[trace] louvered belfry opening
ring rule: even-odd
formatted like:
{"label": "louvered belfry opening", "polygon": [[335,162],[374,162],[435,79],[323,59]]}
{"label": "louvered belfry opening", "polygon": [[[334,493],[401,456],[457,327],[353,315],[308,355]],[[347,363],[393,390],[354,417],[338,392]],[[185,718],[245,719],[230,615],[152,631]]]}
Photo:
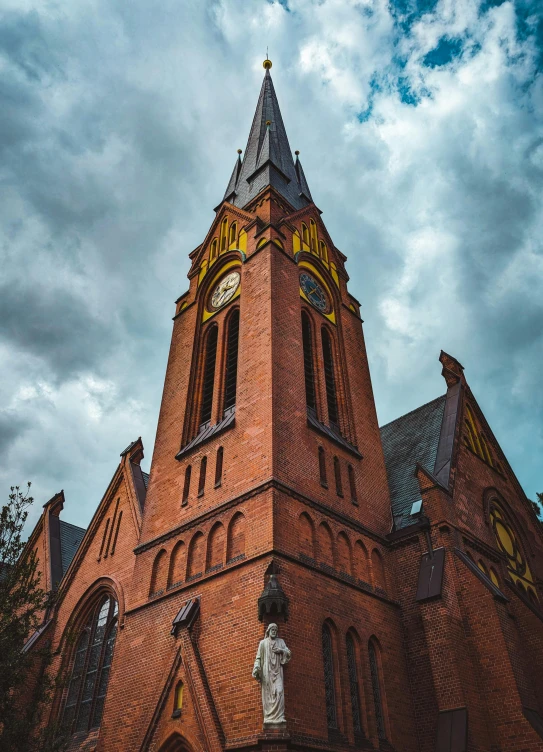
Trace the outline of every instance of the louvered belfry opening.
{"label": "louvered belfry opening", "polygon": [[217,346],[218,330],[218,326],[213,326],[207,336],[205,348],[203,381],[202,386],[202,396],[200,420],[200,426],[207,423],[211,420],[213,400]]}
{"label": "louvered belfry opening", "polygon": [[314,371],[312,337],[311,325],[309,317],[304,310],[302,313],[302,328],[303,346],[304,368],[306,399],[306,404],[309,409],[316,411],[316,401]]}
{"label": "louvered belfry opening", "polygon": [[322,343],[324,367],[327,402],[329,422],[337,428],[339,423],[338,416],[338,410],[336,388],[332,344],[330,336],[327,330],[323,327],[322,332]]}
{"label": "louvered belfry opening", "polygon": [[239,334],[239,309],[236,309],[229,318],[227,340],[226,364],[224,402],[224,411],[234,407],[236,403],[236,390],[237,378],[238,356]]}

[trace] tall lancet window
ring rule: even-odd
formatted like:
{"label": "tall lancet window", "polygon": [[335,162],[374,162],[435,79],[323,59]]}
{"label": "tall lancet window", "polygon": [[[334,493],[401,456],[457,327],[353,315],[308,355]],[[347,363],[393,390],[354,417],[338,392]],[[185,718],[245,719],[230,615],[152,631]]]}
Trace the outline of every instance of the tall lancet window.
{"label": "tall lancet window", "polygon": [[302,313],[302,328],[303,348],[306,403],[307,407],[316,411],[315,381],[314,376],[313,350],[312,341],[312,334],[311,325],[309,317],[304,310]]}
{"label": "tall lancet window", "polygon": [[353,728],[356,736],[361,736],[363,732],[361,716],[360,696],[357,667],[356,652],[353,636],[347,632],[346,641],[349,680]]}
{"label": "tall lancet window", "polygon": [[382,700],[377,650],[373,640],[370,640],[368,647],[372,690],[374,702],[375,716],[378,738],[382,740],[386,739],[386,732],[385,723]]}
{"label": "tall lancet window", "polygon": [[334,368],[333,349],[330,336],[326,328],[322,328],[322,343],[324,367],[326,392],[327,397],[328,415],[330,423],[337,427],[339,422],[338,417],[338,409]]}
{"label": "tall lancet window", "polygon": [[71,676],[64,709],[63,722],[69,732],[82,732],[100,726],[105,700],[117,629],[117,619],[118,611],[117,602],[111,596],[106,596],[94,607],[77,641]]}
{"label": "tall lancet window", "polygon": [[239,309],[236,309],[231,315],[228,321],[227,342],[226,355],[224,405],[224,412],[234,407],[236,403],[236,390],[237,378],[238,356],[239,334],[239,324],[240,318]]}
{"label": "tall lancet window", "polygon": [[207,335],[205,343],[204,366],[203,375],[201,404],[200,425],[207,423],[211,420],[213,400],[214,385],[218,330],[218,326],[213,326]]}
{"label": "tall lancet window", "polygon": [[322,629],[322,642],[325,688],[325,695],[327,722],[328,729],[336,730],[338,728],[337,717],[335,691],[334,662],[332,637],[330,629],[328,625],[324,623]]}

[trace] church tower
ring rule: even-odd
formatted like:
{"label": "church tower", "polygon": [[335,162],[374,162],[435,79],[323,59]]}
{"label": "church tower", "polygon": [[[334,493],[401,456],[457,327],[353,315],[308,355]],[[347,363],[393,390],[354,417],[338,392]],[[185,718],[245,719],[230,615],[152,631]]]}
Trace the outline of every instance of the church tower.
{"label": "church tower", "polygon": [[[171,708],[178,683],[184,690],[182,722],[157,711],[144,730],[142,716],[126,710],[127,724],[156,740],[178,731],[198,749],[238,748],[281,740],[373,747],[410,728],[409,701],[398,683],[383,688],[379,633],[392,647],[386,658],[402,685],[408,685],[399,616],[393,596],[394,580],[387,568],[385,537],[392,525],[389,493],[358,304],[347,288],[346,258],[334,244],[315,204],[297,152],[293,158],[270,72],[268,61],[245,152],[238,155],[222,201],[204,241],[190,254],[189,289],[177,299],[165,383],[136,559],[132,602],[127,608],[123,639],[117,644],[119,673],[112,677],[112,688],[135,681],[132,651],[137,644],[137,677]],[[257,645],[268,623],[276,622],[294,657],[285,669],[286,727],[263,728],[259,686],[251,674]],[[350,692],[340,690],[339,673],[350,676]],[[347,639],[348,667],[339,663]],[[375,697],[368,713],[362,695]],[[395,713],[386,713],[387,701]]]}

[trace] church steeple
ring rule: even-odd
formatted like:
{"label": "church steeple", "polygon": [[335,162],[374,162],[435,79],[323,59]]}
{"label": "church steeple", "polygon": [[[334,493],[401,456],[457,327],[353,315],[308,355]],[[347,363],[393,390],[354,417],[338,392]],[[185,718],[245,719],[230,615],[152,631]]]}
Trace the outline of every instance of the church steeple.
{"label": "church steeple", "polygon": [[266,59],[263,64],[266,71],[243,159],[238,158],[223,199],[239,207],[244,207],[266,187],[272,185],[289,203],[296,210],[308,205],[312,200],[302,168],[298,160],[294,163],[285,128],[270,73],[271,61]]}

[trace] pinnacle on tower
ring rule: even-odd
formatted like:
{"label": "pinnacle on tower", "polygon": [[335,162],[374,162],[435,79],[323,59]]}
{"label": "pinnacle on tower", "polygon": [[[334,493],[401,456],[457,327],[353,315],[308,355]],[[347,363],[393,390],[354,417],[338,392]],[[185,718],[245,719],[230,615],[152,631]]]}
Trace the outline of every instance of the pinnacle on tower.
{"label": "pinnacle on tower", "polygon": [[244,207],[266,187],[271,186],[277,190],[296,211],[312,202],[308,185],[299,160],[294,163],[273,83],[270,73],[271,61],[266,59],[263,64],[266,71],[243,159],[238,157],[223,199],[239,207]]}

